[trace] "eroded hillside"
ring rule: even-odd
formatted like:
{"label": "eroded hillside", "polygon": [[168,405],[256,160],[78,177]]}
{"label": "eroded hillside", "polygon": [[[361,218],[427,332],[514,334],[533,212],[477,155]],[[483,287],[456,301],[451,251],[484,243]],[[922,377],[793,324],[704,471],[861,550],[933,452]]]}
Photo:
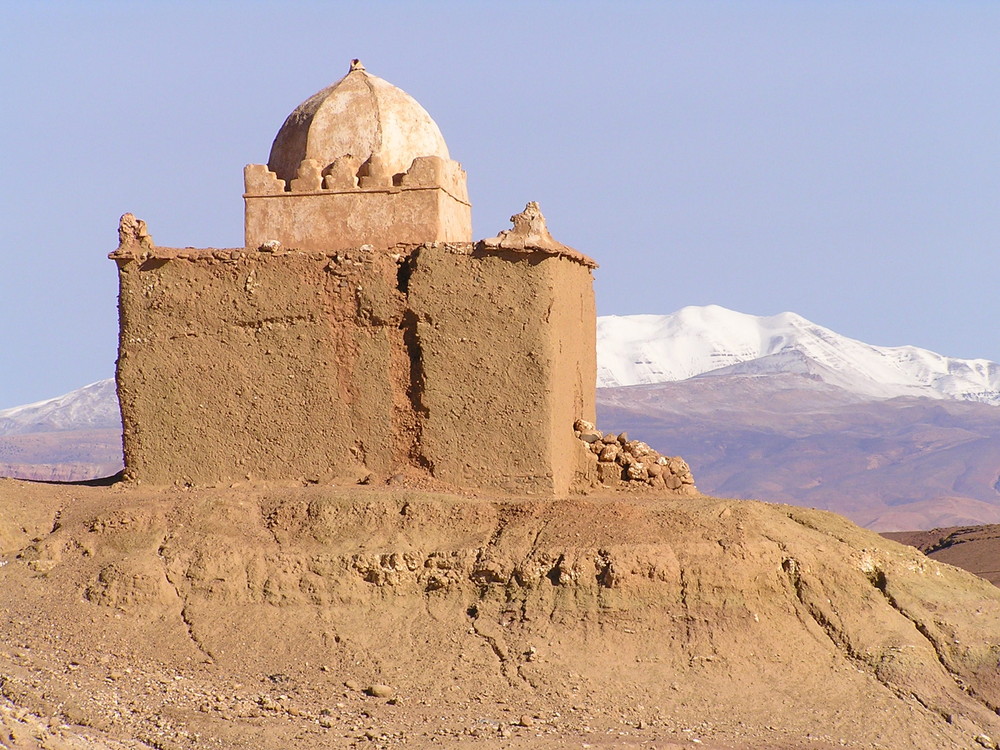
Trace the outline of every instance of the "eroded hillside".
{"label": "eroded hillside", "polygon": [[1000,736],[1000,589],[824,512],[754,502],[598,494],[563,500],[499,499],[369,487],[247,485],[199,489],[55,487],[4,480],[0,482],[0,663],[6,733],[55,747],[264,748],[365,746],[600,747],[700,746],[722,748],[967,748]]}

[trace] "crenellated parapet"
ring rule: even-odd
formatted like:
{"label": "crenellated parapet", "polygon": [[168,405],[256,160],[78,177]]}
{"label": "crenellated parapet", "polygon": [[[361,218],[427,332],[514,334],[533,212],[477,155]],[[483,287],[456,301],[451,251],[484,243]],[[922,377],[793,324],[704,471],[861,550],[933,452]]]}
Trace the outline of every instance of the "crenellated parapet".
{"label": "crenellated parapet", "polygon": [[440,188],[457,200],[465,203],[469,203],[466,174],[458,162],[443,159],[435,156],[416,157],[408,171],[398,176],[400,187],[404,189],[421,189],[435,187]]}
{"label": "crenellated parapet", "polygon": [[277,177],[275,173],[270,171],[266,165],[254,164],[249,164],[244,167],[245,194],[254,196],[277,195],[284,194],[286,187],[285,182]]}
{"label": "crenellated parapet", "polygon": [[469,204],[465,172],[459,163],[436,156],[416,157],[406,172],[390,175],[379,157],[373,156],[363,163],[355,157],[344,155],[324,168],[318,160],[310,158],[301,161],[294,178],[288,182],[281,179],[265,165],[249,164],[244,169],[245,197],[270,196],[284,196],[290,194],[308,194],[334,192],[375,191],[397,192],[418,189],[440,189],[459,202]]}

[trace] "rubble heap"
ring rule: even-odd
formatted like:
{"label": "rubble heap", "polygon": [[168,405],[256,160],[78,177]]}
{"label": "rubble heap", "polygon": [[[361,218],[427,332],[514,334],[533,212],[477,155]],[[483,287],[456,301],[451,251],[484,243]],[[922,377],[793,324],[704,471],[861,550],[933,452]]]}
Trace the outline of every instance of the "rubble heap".
{"label": "rubble heap", "polygon": [[616,434],[612,432],[602,433],[593,423],[579,418],[574,425],[575,436],[589,447],[591,461],[596,464],[596,478],[601,485],[613,487],[623,485],[629,488],[651,487],[657,489],[666,489],[687,495],[698,494],[689,465],[682,458],[665,456],[650,447],[647,443],[637,440],[630,440],[626,432]]}

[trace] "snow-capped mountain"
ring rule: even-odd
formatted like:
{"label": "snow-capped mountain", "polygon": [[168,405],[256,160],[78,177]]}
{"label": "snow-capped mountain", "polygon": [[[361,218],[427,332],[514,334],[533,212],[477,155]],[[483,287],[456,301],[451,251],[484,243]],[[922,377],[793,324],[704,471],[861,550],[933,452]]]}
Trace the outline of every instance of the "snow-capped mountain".
{"label": "snow-capped mountain", "polygon": [[30,433],[103,428],[120,428],[121,423],[116,394],[114,379],[106,379],[88,385],[58,397],[0,411],[0,436]]}
{"label": "snow-capped mountain", "polygon": [[846,337],[789,312],[767,317],[748,315],[713,305],[702,307],[690,306],[668,315],[603,316],[597,319],[598,387],[610,387],[678,381],[701,375],[762,375],[788,371],[804,375],[872,399],[911,396],[983,402],[1000,406],[1000,364],[981,359],[971,360],[951,358],[912,346],[878,347]]}

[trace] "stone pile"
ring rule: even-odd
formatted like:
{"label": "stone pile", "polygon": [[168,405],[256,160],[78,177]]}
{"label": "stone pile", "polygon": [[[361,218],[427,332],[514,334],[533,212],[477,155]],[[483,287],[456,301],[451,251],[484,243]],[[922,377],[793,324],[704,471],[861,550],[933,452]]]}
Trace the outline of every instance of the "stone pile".
{"label": "stone pile", "polygon": [[646,486],[658,489],[666,489],[680,493],[692,495],[697,493],[690,467],[682,458],[663,456],[644,442],[637,440],[630,440],[627,433],[602,433],[593,423],[579,418],[574,424],[575,436],[587,445],[596,463],[597,478],[601,485],[612,486],[623,484],[631,488]]}

